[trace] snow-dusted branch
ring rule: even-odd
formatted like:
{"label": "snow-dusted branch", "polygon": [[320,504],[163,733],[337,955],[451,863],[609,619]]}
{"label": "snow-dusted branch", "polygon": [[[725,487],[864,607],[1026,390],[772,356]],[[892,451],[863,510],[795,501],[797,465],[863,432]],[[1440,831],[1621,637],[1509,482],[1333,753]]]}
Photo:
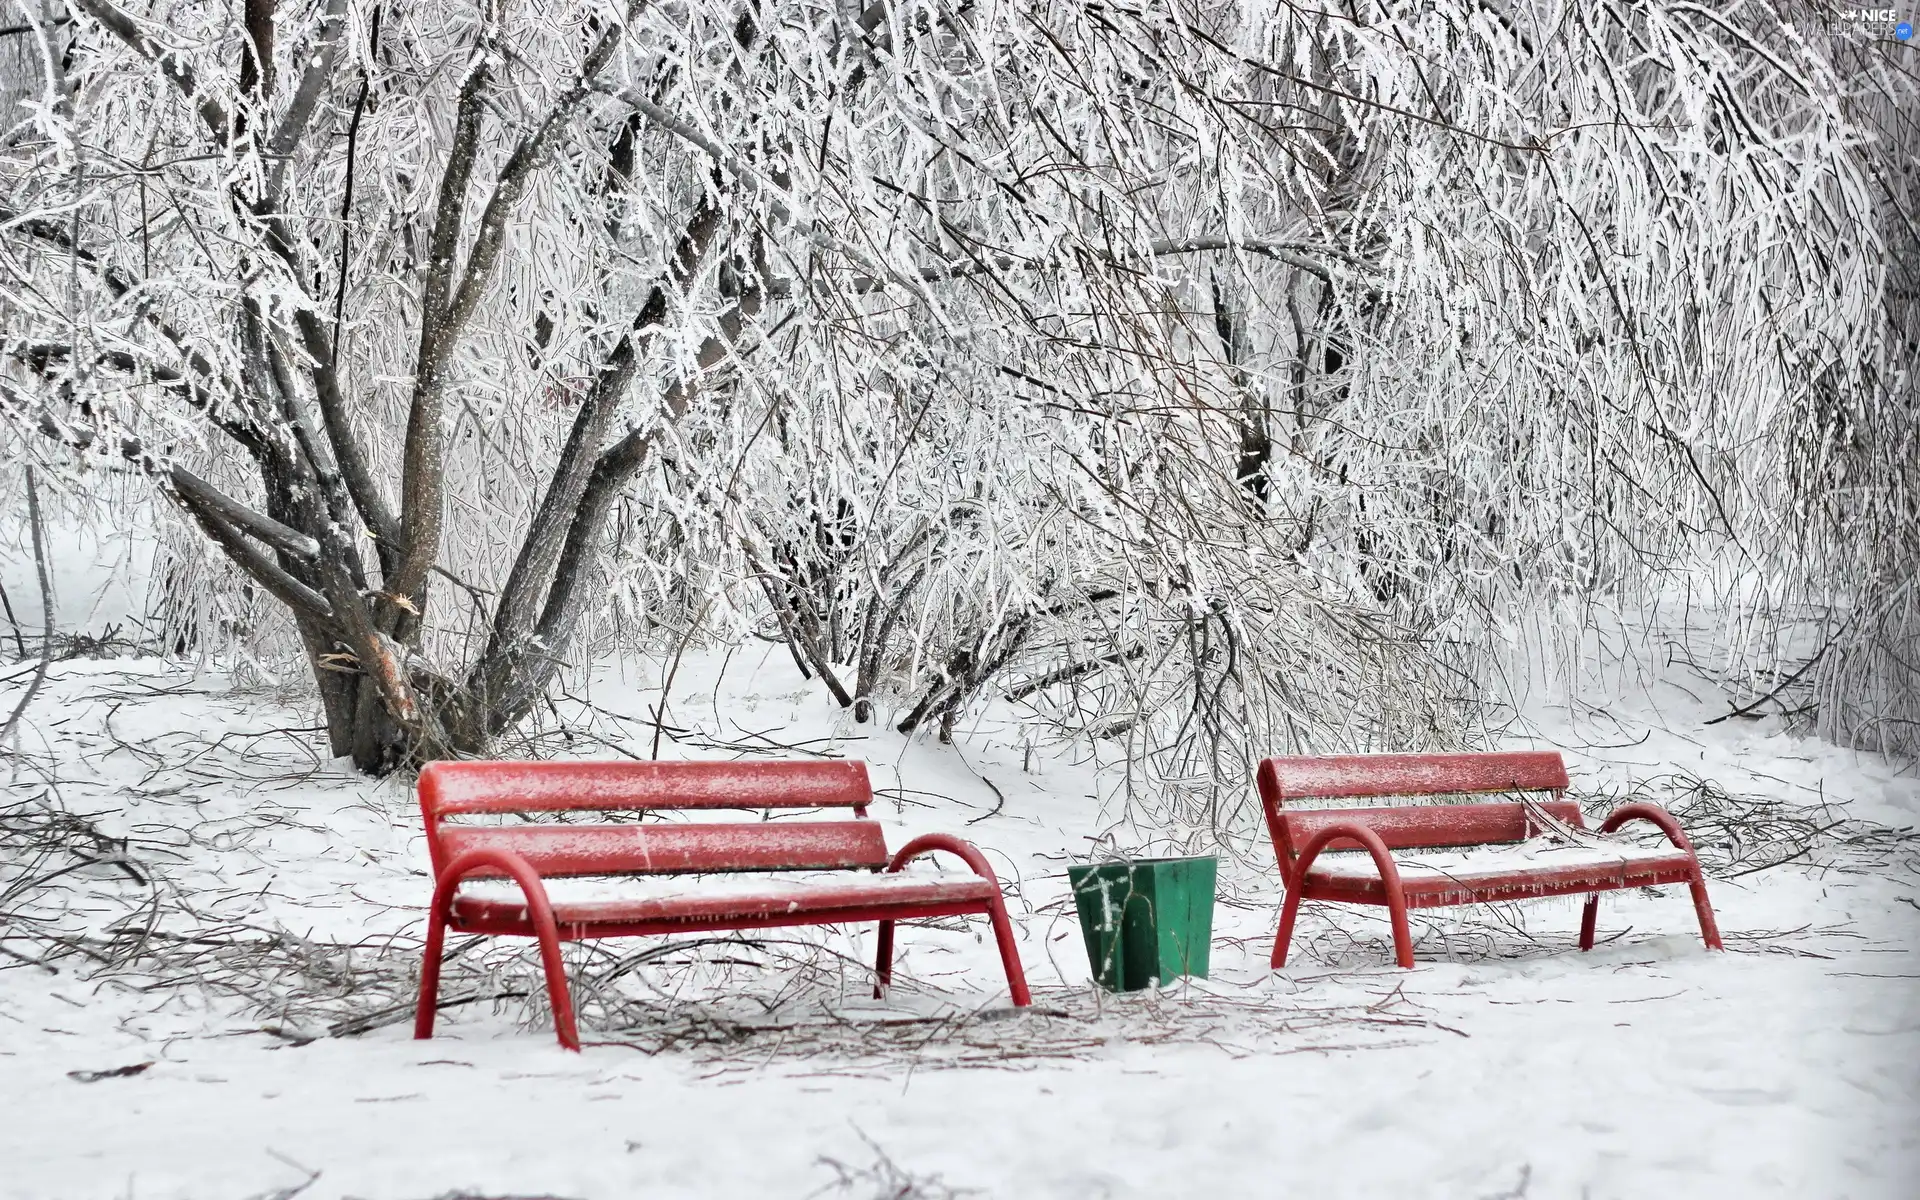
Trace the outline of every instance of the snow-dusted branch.
{"label": "snow-dusted branch", "polygon": [[265,153],[272,165],[268,183],[259,204],[260,210],[269,211],[275,206],[282,191],[294,151],[304,136],[333,78],[341,44],[346,28],[347,0],[327,0],[320,12],[311,44],[303,49],[302,55],[306,64],[289,105],[265,147]]}
{"label": "snow-dusted branch", "polygon": [[288,527],[232,499],[184,467],[175,464],[166,471],[169,482],[196,511],[205,512],[279,550],[303,559],[315,559],[322,552],[319,543],[314,539]]}
{"label": "snow-dusted branch", "polygon": [[[617,50],[625,25],[613,25],[602,32],[572,80],[532,130],[521,138],[495,180],[463,268],[456,272],[455,259],[463,228],[471,173],[479,147],[481,117],[492,76],[493,45],[483,44],[462,86],[451,151],[441,180],[422,301],[422,320],[405,454],[400,522],[404,548],[389,582],[392,593],[409,597],[422,589],[438,552],[444,505],[444,434],[441,415],[447,363],[491,282],[509,221],[536,170],[545,162]],[[646,0],[632,0],[629,19],[643,7]]]}
{"label": "snow-dusted branch", "polygon": [[[948,730],[990,692],[1133,763],[1180,805],[1264,752],[1457,740],[1498,623],[1569,595],[1629,603],[1687,569],[1761,581],[1768,607],[1855,605],[1830,579],[1892,579],[1898,556],[1835,532],[1852,519],[1905,546],[1897,428],[1912,402],[1896,361],[1905,316],[1885,269],[1910,207],[1872,145],[1914,145],[1906,77],[1836,34],[1812,36],[1775,7],[1390,5],[1365,19],[1280,5],[1136,10],[1093,4],[761,8],[735,0],[493,7],[317,0],[276,40],[229,7],[80,2],[61,97],[26,106],[45,135],[0,151],[0,378],[8,425],[74,471],[132,445],[200,532],[169,528],[168,552],[209,580],[249,578],[247,636],[261,661],[305,656],[340,751],[377,770],[425,752],[481,753],[575,665],[668,628],[777,638],[856,717]],[[1904,606],[1865,601],[1827,655],[1877,664]],[[1758,619],[1739,634],[1759,662],[1779,652]],[[460,604],[430,603],[434,575],[463,580]]]}
{"label": "snow-dusted branch", "polygon": [[107,0],[73,0],[73,5],[146,59],[190,102],[194,102],[207,132],[218,142],[224,144],[230,132],[229,116],[217,99],[204,93],[192,69],[179,51],[167,48],[158,37],[143,30],[140,22]]}

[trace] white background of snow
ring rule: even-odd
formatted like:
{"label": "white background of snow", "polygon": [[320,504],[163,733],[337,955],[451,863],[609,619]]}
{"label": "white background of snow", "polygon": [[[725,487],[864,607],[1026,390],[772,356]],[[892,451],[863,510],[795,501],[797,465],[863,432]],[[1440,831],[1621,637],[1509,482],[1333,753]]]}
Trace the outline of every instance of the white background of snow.
{"label": "white background of snow", "polygon": [[[66,515],[53,508],[53,499],[43,500],[50,506],[47,517],[48,563],[55,605],[55,629],[62,634],[80,633],[98,637],[117,624],[123,637],[137,634],[137,619],[144,613],[155,547],[151,529],[141,524],[113,531]],[[4,588],[22,636],[30,643],[40,636],[43,609],[38,577],[27,522],[22,518],[15,527],[0,534],[0,587]],[[0,612],[0,635],[11,649],[14,629]],[[8,510],[25,514],[23,497]]]}
{"label": "white background of snow", "polygon": [[[1116,1040],[1092,1060],[828,1076],[836,1063],[777,1057],[737,1070],[614,1047],[564,1055],[548,1033],[467,1008],[444,1016],[439,1039],[415,1044],[404,1026],[291,1048],[228,1010],[155,1010],[152,998],[25,968],[0,970],[0,1197],[252,1197],[319,1176],[302,1195],[425,1198],[461,1188],[488,1195],[804,1197],[834,1183],[823,1156],[862,1166],[880,1150],[907,1171],[992,1196],[1706,1196],[1911,1197],[1920,1193],[1920,881],[1777,869],[1710,886],[1732,953],[1704,952],[1683,890],[1603,899],[1601,935],[1630,932],[1588,955],[1543,949],[1519,960],[1454,961],[1429,937],[1414,972],[1392,969],[1383,942],[1344,955],[1336,969],[1302,954],[1278,975],[1264,969],[1279,897],[1271,867],[1223,862],[1223,883],[1260,904],[1217,909],[1213,990],[1281,1005],[1369,1004],[1398,994],[1439,1025],[1367,1049],[1339,1050],[1340,1037],[1277,1037],[1269,1044],[1139,1046]],[[203,867],[233,887],[270,886],[271,896],[227,902],[323,937],[418,927],[426,861],[410,794],[325,763],[303,784],[156,775],[99,735],[109,706],[84,698],[122,671],[200,692],[122,705],[110,715],[117,736],[175,762],[220,732],[307,722],[270,701],[146,662],[62,664],[34,712],[26,743],[95,781],[62,794],[69,809],[178,819],[181,794],[141,796],[188,779],[202,815]],[[1044,755],[1031,775],[1010,727],[984,719],[952,749],[847,726],[780,654],[756,648],[728,659],[715,699],[716,660],[689,661],[674,688],[673,716],[727,738],[769,729],[781,740],[854,732],[840,747],[873,762],[877,787],[909,787],[926,807],[881,805],[892,845],[923,829],[955,829],[981,844],[1017,886],[1026,967],[1035,986],[1086,986],[1087,966],[1070,913],[1044,907],[1066,896],[1061,866],[1101,831],[1090,771]],[[1540,706],[1535,744],[1565,748],[1576,781],[1589,788],[1684,768],[1730,789],[1844,803],[1850,816],[1910,826],[1920,814],[1920,786],[1887,761],[1780,734],[1771,722],[1701,725],[1721,710],[1657,688],[1604,711]],[[906,928],[902,968],[970,1005],[1006,1003],[990,942]],[[601,679],[594,702],[638,717],[659,694],[636,680]],[[313,827],[244,840],[246,811],[270,803]],[[1528,907],[1529,929],[1571,940],[1576,901]],[[66,1074],[150,1060],[145,1075],[81,1084]],[[1309,905],[1295,947],[1306,946],[1328,918]],[[980,773],[1007,794],[1002,814],[967,826],[995,803]],[[859,930],[841,944],[865,957],[872,933]]]}

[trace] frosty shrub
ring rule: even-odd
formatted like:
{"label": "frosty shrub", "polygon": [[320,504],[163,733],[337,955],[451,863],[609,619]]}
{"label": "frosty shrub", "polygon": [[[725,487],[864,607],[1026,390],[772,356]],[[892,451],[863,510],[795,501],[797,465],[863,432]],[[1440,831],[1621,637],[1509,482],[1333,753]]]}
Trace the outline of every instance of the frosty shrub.
{"label": "frosty shrub", "polygon": [[[481,752],[592,654],[657,637],[770,635],[857,718],[942,730],[992,693],[1112,750],[1196,815],[1264,755],[1299,748],[1444,746],[1470,739],[1494,632],[1515,613],[1572,596],[1630,602],[1697,577],[1744,614],[1727,666],[1759,695],[1805,678],[1832,732],[1881,745],[1912,744],[1916,475],[1912,289],[1888,278],[1892,249],[1912,246],[1913,85],[1883,46],[1795,4],[1409,3],[1324,12],[1274,4],[774,5],[753,2],[160,4],[9,0],[11,122],[0,162],[0,388],[8,450],[81,492],[107,474],[143,477],[186,519],[172,538],[179,613],[245,581],[256,617],[193,626],[306,662],[337,750],[376,772],[424,756]],[[1824,644],[1812,655],[1769,632],[1812,611]]]}

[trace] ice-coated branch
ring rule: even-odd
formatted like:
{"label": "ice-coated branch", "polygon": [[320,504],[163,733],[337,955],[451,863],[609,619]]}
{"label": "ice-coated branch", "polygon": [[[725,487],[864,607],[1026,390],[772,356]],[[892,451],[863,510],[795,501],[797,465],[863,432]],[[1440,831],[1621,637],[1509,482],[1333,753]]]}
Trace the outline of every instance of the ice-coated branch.
{"label": "ice-coated branch", "polygon": [[327,0],[320,12],[312,42],[304,48],[303,57],[306,64],[292,98],[265,147],[265,152],[272,164],[267,185],[259,205],[263,212],[277,206],[294,152],[303,137],[332,79],[346,25],[347,0]]}
{"label": "ice-coated branch", "polygon": [[231,562],[295,612],[312,619],[330,623],[335,614],[326,597],[295,578],[267,557],[217,510],[190,491],[184,489],[176,493],[177,499],[208,535],[219,544]]}
{"label": "ice-coated branch", "polygon": [[213,96],[202,94],[193,71],[177,51],[168,49],[155,37],[144,32],[139,22],[107,0],[72,0],[75,6],[151,63],[188,101],[197,101],[196,109],[207,131],[222,145],[227,141],[230,127],[228,113]]}
{"label": "ice-coated branch", "polygon": [[35,572],[40,594],[42,622],[41,653],[30,681],[0,729],[0,744],[5,742],[43,685],[52,660],[55,634],[55,605],[44,518],[41,510],[34,468],[30,464],[24,472],[28,522]]}
{"label": "ice-coated branch", "polygon": [[[499,174],[483,212],[463,270],[456,272],[455,258],[461,238],[469,183],[478,149],[481,116],[492,75],[492,46],[483,44],[461,88],[452,146],[441,180],[421,305],[421,327],[403,468],[400,525],[403,547],[388,587],[392,593],[408,598],[422,589],[439,550],[444,490],[442,406],[447,361],[492,279],[508,223],[534,172],[545,162],[571,119],[593,91],[594,82],[611,60],[625,29],[621,24],[605,29],[585,58],[578,73],[531,132],[522,137]],[[632,0],[629,20],[646,1]]]}
{"label": "ice-coated branch", "polygon": [[398,523],[375,478],[365,447],[353,430],[348,400],[343,393],[336,367],[334,344],[318,315],[305,306],[296,310],[294,317],[326,435],[348,492],[359,515],[380,545],[383,563],[400,547]]}
{"label": "ice-coated branch", "polygon": [[[474,686],[487,696],[527,695],[531,689],[514,683],[514,672],[526,655],[528,638],[542,609],[556,612],[579,603],[576,575],[586,566],[586,529],[597,530],[606,507],[631,473],[602,472],[601,464],[611,452],[603,445],[613,412],[632,384],[644,349],[667,316],[671,294],[684,292],[707,256],[721,226],[721,209],[711,196],[702,195],[676,243],[665,283],[657,283],[598,371],[580,407],[513,564],[490,623],[487,649],[472,675]],[[564,577],[555,579],[556,563],[573,563]],[[584,541],[576,545],[574,529]]]}
{"label": "ice-coated branch", "polygon": [[[1324,259],[1332,258],[1342,265],[1362,272],[1371,271],[1367,264],[1333,247],[1293,241],[1254,238],[1238,239],[1220,234],[1176,239],[1156,239],[1148,244],[1143,255],[1114,254],[1111,261],[1116,265],[1146,259],[1222,251],[1243,253],[1266,257],[1304,271],[1331,285],[1334,276]],[[928,265],[919,270],[919,279],[929,283],[963,279],[1001,271],[1060,269],[1058,260],[1023,259],[1002,254],[963,262]],[[855,277],[838,286],[857,293],[873,291],[885,285],[882,281],[868,277]]]}
{"label": "ice-coated branch", "polygon": [[[607,27],[587,54],[576,76],[554,101],[533,129],[521,137],[499,173],[484,209],[458,285],[450,298],[444,322],[454,337],[466,325],[492,277],[509,220],[522,199],[533,173],[547,161],[573,118],[595,90],[598,78],[611,62],[625,30],[624,24]],[[649,0],[631,0],[626,20],[636,17]]]}
{"label": "ice-coated branch", "polygon": [[168,469],[167,477],[174,487],[195,506],[212,514],[236,528],[250,534],[273,547],[298,558],[313,559],[320,555],[320,545],[315,539],[290,528],[238,502],[182,466],[175,464]]}
{"label": "ice-coated branch", "polygon": [[399,526],[402,542],[389,591],[410,598],[420,590],[440,550],[445,476],[442,416],[445,365],[460,331],[449,322],[449,301],[456,276],[455,262],[464,223],[469,181],[478,153],[484,94],[491,77],[489,53],[483,49],[469,66],[461,85],[448,157],[438,185],[434,220],[428,243],[420,305],[419,334],[403,452]]}
{"label": "ice-coated branch", "polygon": [[[650,458],[658,433],[658,426],[639,425],[598,455],[570,514],[533,640],[546,653],[525,663],[526,667],[502,695],[494,694],[500,719],[517,714],[544,690],[555,666],[554,651],[569,644],[586,603],[583,593],[603,558],[605,521],[615,500]],[[720,336],[705,338],[695,358],[695,373],[674,380],[661,399],[665,421],[680,420],[703,389],[712,387],[712,374],[733,355],[733,347],[745,327],[759,313],[758,291],[752,291],[720,319]]]}

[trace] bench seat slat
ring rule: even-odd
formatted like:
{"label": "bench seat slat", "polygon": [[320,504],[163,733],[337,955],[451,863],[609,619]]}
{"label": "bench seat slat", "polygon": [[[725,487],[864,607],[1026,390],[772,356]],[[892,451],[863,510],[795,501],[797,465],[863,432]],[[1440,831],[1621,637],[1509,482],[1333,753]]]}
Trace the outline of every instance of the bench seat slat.
{"label": "bench seat slat", "polygon": [[861,869],[885,866],[888,856],[882,827],[872,820],[621,825],[441,826],[441,852],[449,862],[467,850],[497,847],[520,855],[542,876],[630,874],[670,874],[741,871]]}
{"label": "bench seat slat", "polygon": [[[1695,862],[1689,854],[1669,848],[1528,846],[1501,851],[1475,852],[1420,858],[1395,859],[1408,903],[1417,907],[1522,899],[1691,881]],[[1385,887],[1371,858],[1364,854],[1320,859],[1305,874],[1306,898],[1385,904]]]}
{"label": "bench seat slat", "polygon": [[[833,912],[861,912],[880,907],[895,909],[936,907],[980,913],[998,893],[995,882],[977,877],[932,878],[903,874],[888,874],[826,882],[774,881],[763,887],[714,890],[614,899],[555,900],[551,909],[561,927],[597,926],[670,922],[696,923],[742,921],[791,916],[807,918],[808,923]],[[528,921],[525,902],[496,895],[458,895],[452,909],[456,928],[524,925]]]}

